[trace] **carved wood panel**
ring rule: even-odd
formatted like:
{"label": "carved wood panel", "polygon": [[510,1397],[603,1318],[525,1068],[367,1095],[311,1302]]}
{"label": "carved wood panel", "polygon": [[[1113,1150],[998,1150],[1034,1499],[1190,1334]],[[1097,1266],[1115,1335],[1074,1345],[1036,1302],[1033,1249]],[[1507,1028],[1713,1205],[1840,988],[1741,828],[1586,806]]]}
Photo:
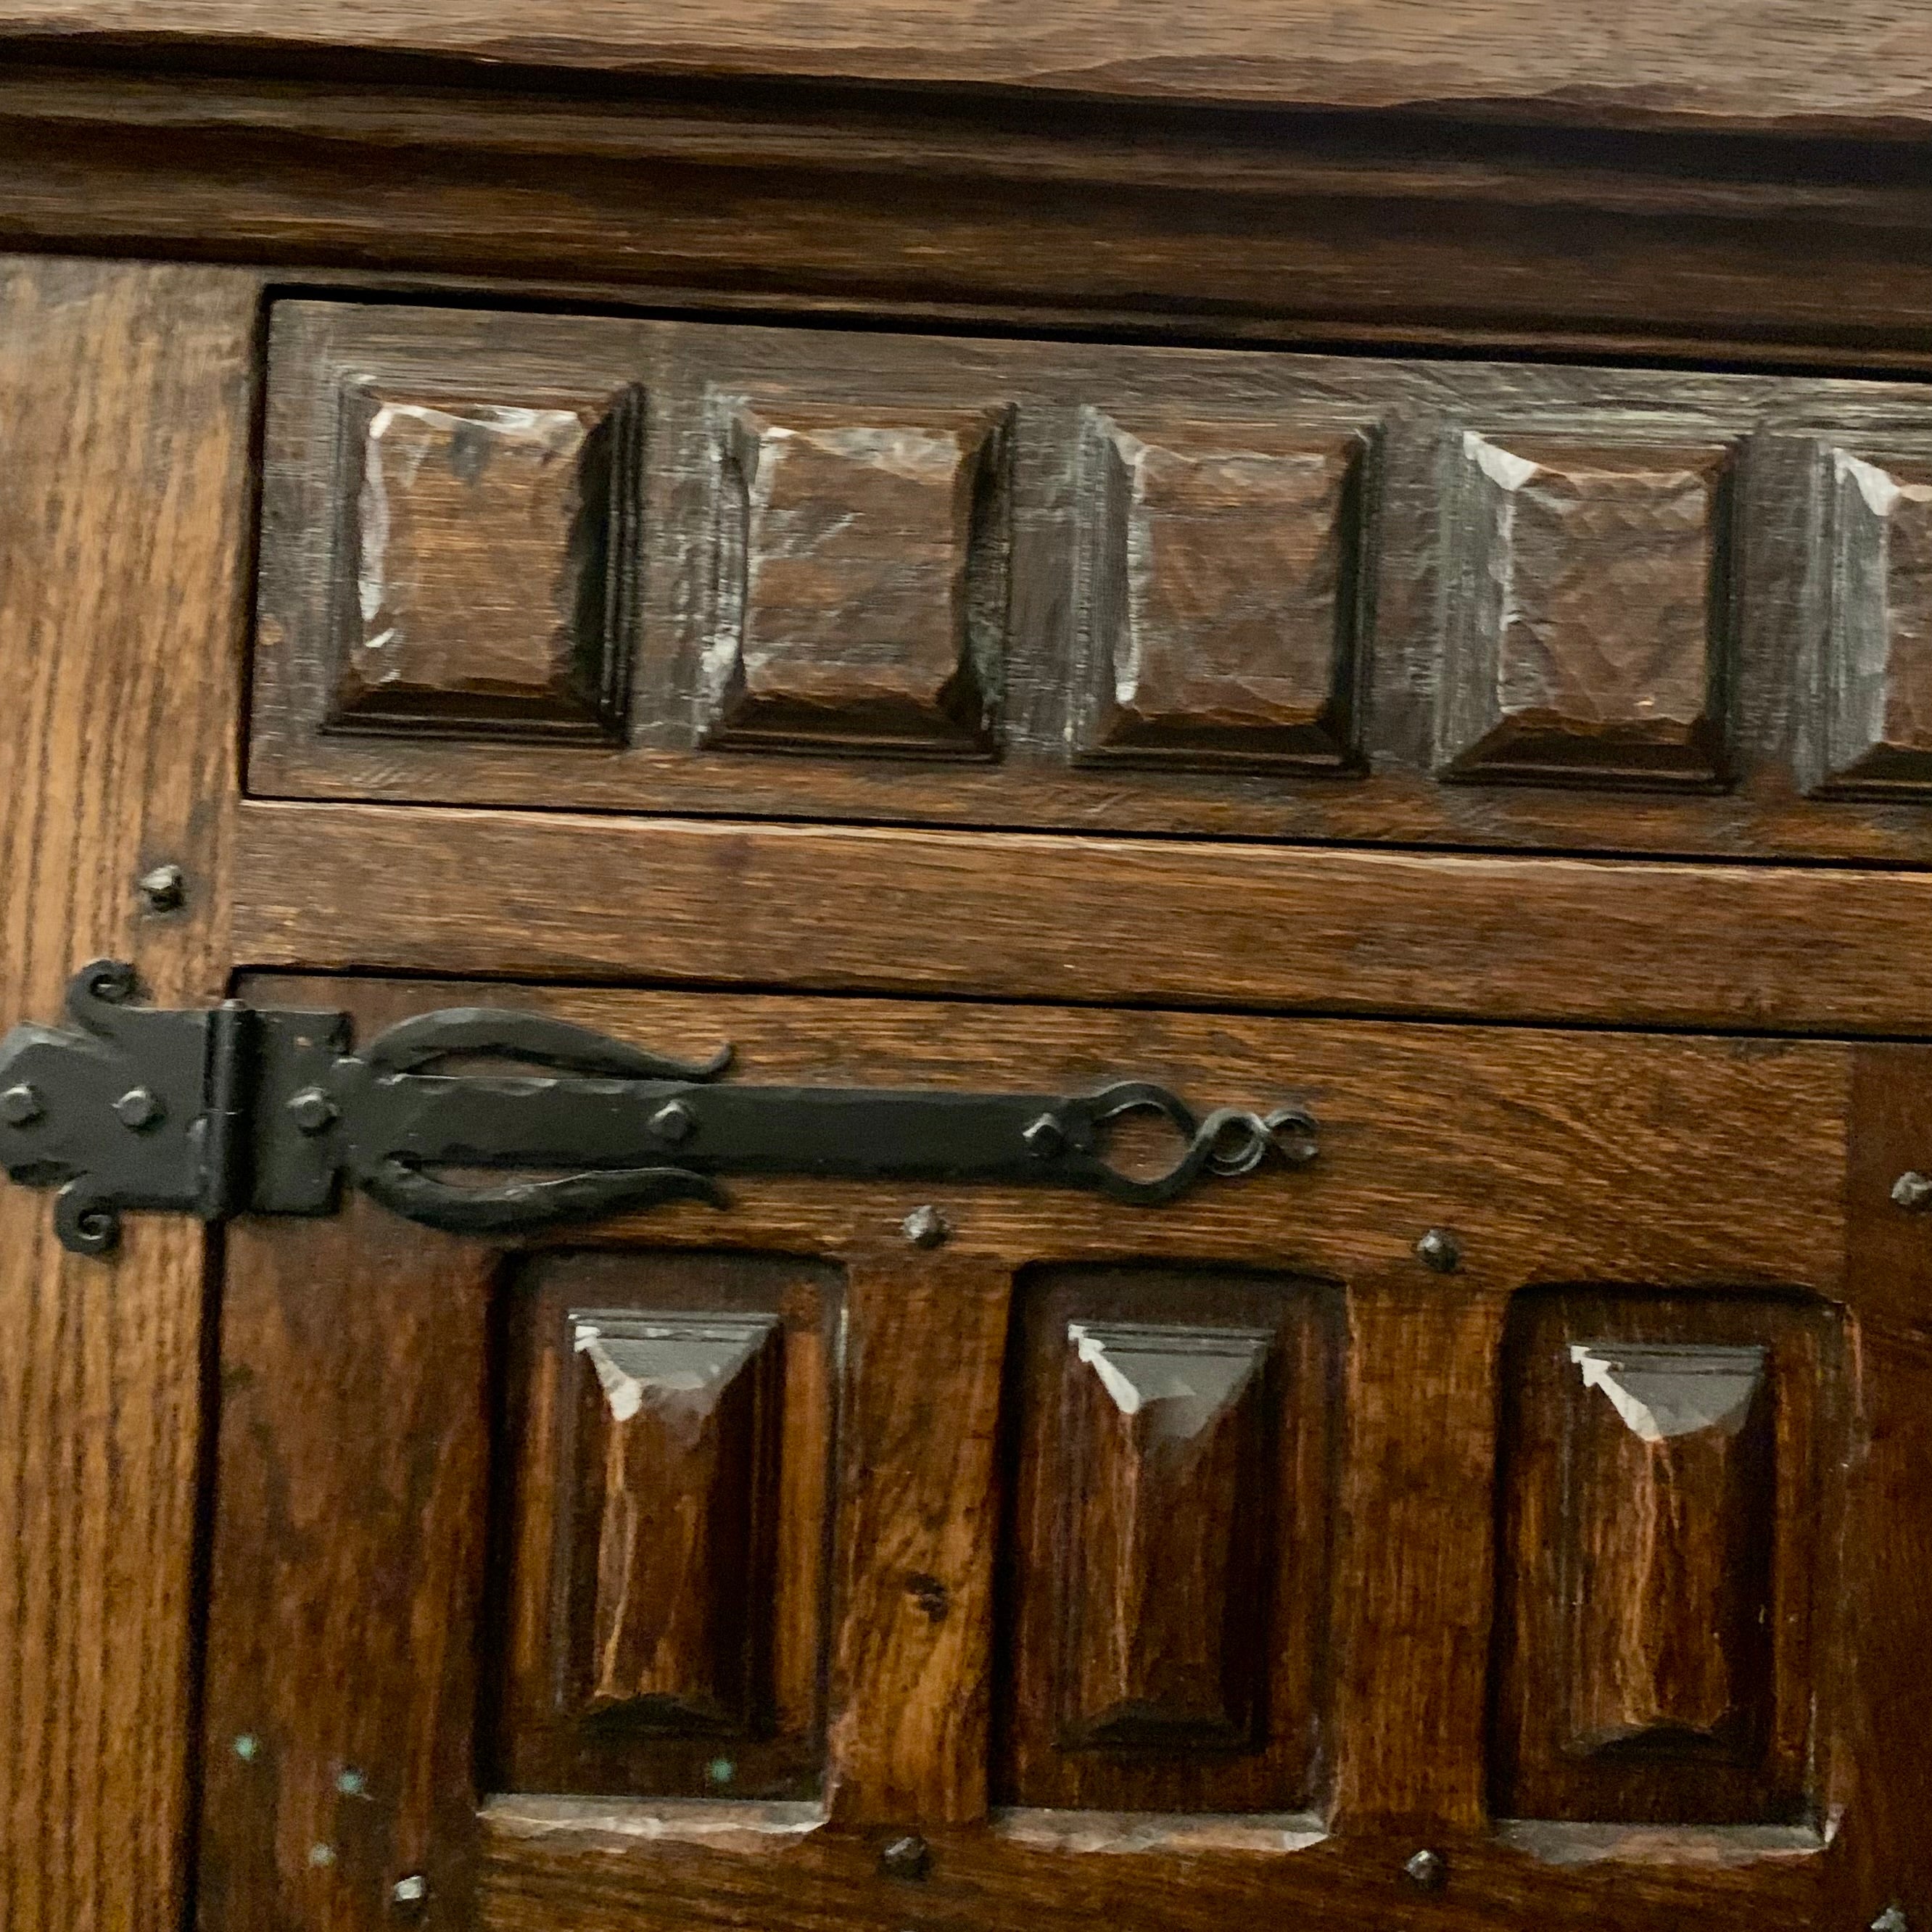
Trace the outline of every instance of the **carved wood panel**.
{"label": "carved wood panel", "polygon": [[1484,436],[1472,429],[1457,439],[1458,482],[1444,509],[1448,602],[1442,748],[1451,774],[1470,779],[1571,781],[1599,784],[1714,785],[1723,775],[1725,641],[1733,591],[1729,570],[1727,447]]}
{"label": "carved wood panel", "polygon": [[1311,1801],[1320,1771],[1318,1656],[1327,1621],[1331,1309],[1312,1285],[1182,1268],[1041,1272],[1024,1286],[1017,1338],[1015,1499],[1010,1558],[1011,1675],[1004,1688],[1001,1784],[1010,1802],[1162,1810],[1292,1810]]}
{"label": "carved wood panel", "polygon": [[1337,841],[1932,860],[1932,770],[1918,722],[1932,405],[1909,384],[1149,349],[286,302],[273,320],[251,782],[278,795]]}
{"label": "carved wood panel", "polygon": [[632,546],[626,530],[634,491],[642,402],[621,391],[575,398],[511,392],[494,396],[439,393],[431,386],[347,382],[340,393],[341,479],[334,561],[339,632],[327,728],[608,739],[621,733],[628,652],[621,586]]}
{"label": "carved wood panel", "polygon": [[520,1788],[788,1795],[815,1786],[820,1726],[831,1396],[829,1337],[839,1301],[832,1270],[756,1257],[565,1256],[536,1263],[515,1300],[510,1384],[504,1691],[500,1747],[506,1783]]}
{"label": "carved wood panel", "polygon": [[1506,1474],[1495,1772],[1498,1810],[1520,1817],[1658,1823],[1778,1824],[1798,1821],[1812,1806],[1811,1729],[1821,1678],[1812,1631],[1826,1538],[1819,1508],[1835,1377],[1833,1327],[1822,1306],[1774,1300],[1654,1298],[1538,1292],[1521,1298],[1513,1315],[1504,1379]]}

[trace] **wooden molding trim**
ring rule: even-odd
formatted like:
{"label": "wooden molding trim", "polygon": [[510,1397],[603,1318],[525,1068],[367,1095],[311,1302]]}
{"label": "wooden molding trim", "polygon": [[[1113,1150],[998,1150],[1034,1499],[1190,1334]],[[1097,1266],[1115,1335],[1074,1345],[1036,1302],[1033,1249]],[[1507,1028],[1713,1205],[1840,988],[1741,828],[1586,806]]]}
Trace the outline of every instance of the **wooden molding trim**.
{"label": "wooden molding trim", "polygon": [[798,76],[868,83],[1014,88],[1122,98],[1359,108],[1457,107],[1546,119],[1821,129],[1912,128],[1932,120],[1932,46],[1885,0],[1853,0],[1837,10],[1806,10],[1774,0],[1730,0],[1687,8],[1664,0],[1590,9],[1556,26],[1538,0],[1382,0],[1366,8],[1337,10],[1323,0],[1159,0],[1127,8],[1115,0],[1064,0],[1046,12],[1009,0],[964,9],[908,0],[747,0],[723,10],[701,0],[664,0],[644,10],[619,0],[7,0],[0,34],[86,46],[104,40],[155,50],[272,50],[282,58],[347,50],[626,73]]}
{"label": "wooden molding trim", "polygon": [[1932,958],[1916,941],[1932,917],[1932,874],[1864,869],[1412,854],[1267,844],[771,825],[413,807],[248,802],[241,808],[234,902],[236,957],[247,965],[1189,1006],[1801,1033],[1912,1035],[1932,1031]]}
{"label": "wooden molding trim", "polygon": [[[1916,370],[1932,364],[1932,165],[1915,146],[1792,137],[1766,122],[1610,134],[1573,116],[1538,128],[1307,101],[1291,112],[1154,99],[1129,103],[692,80],[628,82],[352,53],[298,61],[290,44],[247,54],[223,41],[217,16],[248,11],[204,1],[208,43],[160,42],[184,70],[163,76],[100,64],[135,56],[96,38],[10,44],[1,18],[0,244],[273,262],[284,280],[448,291],[509,284],[533,298],[778,313],[830,313],[1220,342],[1394,344]],[[347,46],[358,10],[330,8]],[[1844,68],[1819,70],[1858,99]]]}

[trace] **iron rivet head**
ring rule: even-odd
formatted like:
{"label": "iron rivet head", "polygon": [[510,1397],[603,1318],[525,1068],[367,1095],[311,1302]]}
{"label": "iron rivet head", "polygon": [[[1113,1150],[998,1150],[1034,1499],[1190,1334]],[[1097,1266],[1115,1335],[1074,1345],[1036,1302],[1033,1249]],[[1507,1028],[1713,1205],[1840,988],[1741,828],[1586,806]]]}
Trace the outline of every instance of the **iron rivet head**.
{"label": "iron rivet head", "polygon": [[186,875],[179,865],[164,864],[144,874],[137,881],[137,890],[148,909],[158,913],[178,910],[186,901]]}
{"label": "iron rivet head", "polygon": [[339,1773],[335,1780],[337,1790],[344,1796],[361,1796],[367,1794],[367,1780],[364,1774],[357,1768],[348,1768]]}
{"label": "iron rivet head", "polygon": [[1438,1274],[1452,1274],[1460,1267],[1462,1258],[1460,1246],[1452,1234],[1442,1228],[1430,1228],[1416,1241],[1414,1250],[1418,1258],[1430,1270]]}
{"label": "iron rivet head", "polygon": [[1909,1171],[1899,1176],[1891,1189],[1891,1198],[1898,1207],[1909,1212],[1921,1212],[1932,1206],[1932,1178],[1918,1171]]}
{"label": "iron rivet head", "polygon": [[12,1126],[26,1126],[40,1119],[46,1111],[38,1091],[29,1084],[22,1083],[0,1091],[0,1118]]}
{"label": "iron rivet head", "polygon": [[1910,1932],[1910,1922],[1901,1907],[1895,1903],[1888,1906],[1872,1923],[1870,1932]]}
{"label": "iron rivet head", "polygon": [[920,1249],[931,1249],[944,1243],[952,1230],[945,1216],[932,1205],[922,1205],[906,1216],[901,1226],[906,1240]]}
{"label": "iron rivet head", "polygon": [[131,1131],[141,1132],[158,1125],[165,1118],[166,1109],[160,1097],[146,1087],[137,1087],[128,1090],[113,1103],[113,1111],[124,1125]]}
{"label": "iron rivet head", "polygon": [[926,1841],[915,1834],[895,1838],[884,1846],[880,1856],[880,1869],[884,1874],[897,1879],[914,1881],[922,1880],[928,1875],[932,1861],[930,1849]]}
{"label": "iron rivet head", "polygon": [[308,1855],[308,1862],[313,1868],[321,1868],[333,1866],[337,1858],[334,1846],[322,1842],[311,1844]]}
{"label": "iron rivet head", "polygon": [[418,1873],[410,1873],[397,1880],[392,1888],[391,1900],[397,1916],[412,1919],[420,1917],[427,1903],[429,1888],[426,1876]]}
{"label": "iron rivet head", "polygon": [[682,1102],[674,1100],[666,1102],[650,1117],[648,1124],[650,1131],[659,1138],[675,1145],[687,1141],[697,1128],[698,1119],[692,1108]]}
{"label": "iron rivet head", "polygon": [[322,1133],[338,1118],[338,1110],[329,1096],[320,1088],[311,1087],[300,1090],[288,1101],[286,1110],[298,1132],[308,1136]]}
{"label": "iron rivet head", "polygon": [[254,1734],[244,1732],[236,1736],[232,1741],[232,1749],[236,1757],[245,1762],[254,1761],[260,1752],[260,1740]]}
{"label": "iron rivet head", "polygon": [[1406,1878],[1419,1889],[1430,1891],[1439,1889],[1446,1882],[1448,1874],[1447,1862],[1441,1854],[1430,1849],[1417,1850],[1406,1862],[1402,1870]]}
{"label": "iron rivet head", "polygon": [[1066,1134],[1060,1121],[1050,1114],[1042,1114],[1023,1130],[1022,1137],[1030,1153],[1036,1159],[1048,1160],[1063,1151],[1066,1144]]}

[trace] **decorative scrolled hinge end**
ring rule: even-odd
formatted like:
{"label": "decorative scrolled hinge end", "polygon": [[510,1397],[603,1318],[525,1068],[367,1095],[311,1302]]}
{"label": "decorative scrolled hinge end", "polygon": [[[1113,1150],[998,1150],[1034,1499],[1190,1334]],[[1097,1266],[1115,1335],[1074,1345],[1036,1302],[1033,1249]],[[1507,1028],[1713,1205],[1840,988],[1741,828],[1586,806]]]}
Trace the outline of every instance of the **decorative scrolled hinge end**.
{"label": "decorative scrolled hinge end", "polygon": [[[416,1223],[460,1234],[508,1236],[682,1199],[728,1205],[721,1176],[1030,1184],[1083,1190],[1142,1207],[1169,1202],[1204,1181],[1248,1175],[1270,1159],[1299,1167],[1316,1156],[1319,1130],[1304,1110],[1221,1108],[1201,1116],[1171,1090],[1150,1082],[1119,1081],[1086,1096],[755,1084],[722,1081],[730,1048],[698,1063],[669,1058],[539,1012],[465,1006],[404,1019],[354,1053],[346,1015],[224,1006],[174,1012],[134,1005],[132,969],[104,960],[84,968],[69,988],[67,1026],[21,1025],[0,1041],[0,1164],[16,1182],[59,1189],[54,1226],[70,1250],[99,1255],[114,1246],[124,1210],[176,1210],[215,1221],[236,1212],[326,1214],[348,1185]],[[1157,1116],[1180,1143],[1168,1169],[1151,1176],[1117,1166],[1110,1142],[1115,1123],[1135,1114]]]}

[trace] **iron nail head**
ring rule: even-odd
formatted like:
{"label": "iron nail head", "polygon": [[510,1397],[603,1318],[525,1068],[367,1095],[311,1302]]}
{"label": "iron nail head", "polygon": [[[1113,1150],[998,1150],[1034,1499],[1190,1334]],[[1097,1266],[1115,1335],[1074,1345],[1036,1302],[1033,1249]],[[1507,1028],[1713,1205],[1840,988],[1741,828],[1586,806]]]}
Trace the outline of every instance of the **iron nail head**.
{"label": "iron nail head", "polygon": [[160,865],[143,874],[136,883],[140,894],[150,910],[158,912],[176,910],[184,903],[186,895],[186,875],[180,866],[170,863]]}
{"label": "iron nail head", "polygon": [[1462,1257],[1460,1246],[1454,1237],[1444,1229],[1432,1227],[1415,1242],[1414,1252],[1424,1264],[1432,1271],[1444,1274],[1454,1272],[1460,1265]]}
{"label": "iron nail head", "polygon": [[1910,1932],[1910,1922],[1901,1906],[1894,1902],[1887,1906],[1871,1924],[1870,1932]]}
{"label": "iron nail head", "polygon": [[1416,1851],[1405,1863],[1402,1872],[1409,1881],[1420,1889],[1432,1891],[1442,1888],[1448,1876],[1447,1862],[1440,1853],[1426,1848]]}
{"label": "iron nail head", "polygon": [[659,1138],[673,1144],[680,1144],[690,1138],[698,1126],[697,1117],[691,1108],[682,1101],[668,1101],[650,1116],[648,1124],[650,1131]]}
{"label": "iron nail head", "polygon": [[885,1875],[902,1880],[924,1880],[931,1868],[931,1850],[926,1840],[916,1834],[908,1834],[891,1840],[880,1851],[880,1868]]}
{"label": "iron nail head", "polygon": [[1932,1206],[1932,1178],[1914,1169],[1900,1174],[1892,1186],[1891,1198],[1896,1205],[1909,1212],[1921,1212]]}
{"label": "iron nail head", "polygon": [[44,1117],[46,1109],[39,1092],[29,1084],[20,1083],[0,1091],[0,1119],[16,1127],[28,1126]]}
{"label": "iron nail head", "polygon": [[1048,1160],[1063,1151],[1066,1144],[1066,1133],[1059,1120],[1050,1114],[1042,1114],[1022,1130],[1022,1138],[1030,1154],[1036,1159]]}
{"label": "iron nail head", "polygon": [[425,1875],[418,1873],[411,1873],[398,1878],[392,1888],[391,1900],[398,1907],[412,1914],[426,1903],[428,1894],[428,1885]]}
{"label": "iron nail head", "polygon": [[166,1106],[159,1096],[147,1087],[136,1087],[123,1094],[113,1104],[113,1112],[125,1127],[138,1132],[155,1126],[166,1117]]}
{"label": "iron nail head", "polygon": [[324,1131],[338,1119],[338,1108],[322,1089],[310,1086],[296,1093],[287,1102],[287,1111],[298,1131],[306,1136],[315,1136]]}
{"label": "iron nail head", "polygon": [[950,1225],[944,1214],[931,1204],[926,1204],[916,1208],[905,1216],[901,1225],[905,1239],[916,1248],[932,1249],[944,1243],[951,1232]]}

